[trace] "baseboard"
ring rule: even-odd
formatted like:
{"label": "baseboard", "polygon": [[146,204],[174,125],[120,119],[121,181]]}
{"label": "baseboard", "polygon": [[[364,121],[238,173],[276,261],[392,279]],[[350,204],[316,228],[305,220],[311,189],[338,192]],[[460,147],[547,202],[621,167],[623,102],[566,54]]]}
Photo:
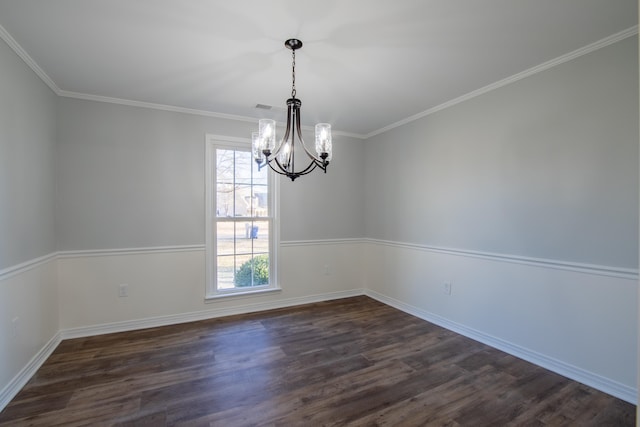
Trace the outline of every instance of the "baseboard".
{"label": "baseboard", "polygon": [[61,339],[67,339],[76,338],[143,329],[171,325],[215,318],[219,317],[263,311],[343,298],[364,295],[364,289],[354,289],[350,290],[334,292],[294,298],[241,305],[237,306],[186,313],[133,320],[66,329],[60,331]]}
{"label": "baseboard", "polygon": [[392,307],[470,338],[554,372],[571,379],[589,386],[635,405],[637,404],[638,390],[577,367],[528,349],[449,320],[411,305],[366,288],[364,294]]}
{"label": "baseboard", "polygon": [[27,383],[36,372],[53,352],[62,340],[61,333],[58,332],[40,349],[22,369],[0,392],[0,411],[2,411],[9,403]]}
{"label": "baseboard", "polygon": [[2,411],[24,386],[51,354],[62,340],[90,336],[156,327],[227,316],[281,308],[336,299],[365,295],[402,311],[503,351],[569,378],[587,385],[635,405],[637,401],[637,389],[616,382],[579,368],[451,321],[372,290],[364,289],[348,290],[253,304],[188,313],[104,324],[60,330],[49,341],[0,392],[0,411]]}

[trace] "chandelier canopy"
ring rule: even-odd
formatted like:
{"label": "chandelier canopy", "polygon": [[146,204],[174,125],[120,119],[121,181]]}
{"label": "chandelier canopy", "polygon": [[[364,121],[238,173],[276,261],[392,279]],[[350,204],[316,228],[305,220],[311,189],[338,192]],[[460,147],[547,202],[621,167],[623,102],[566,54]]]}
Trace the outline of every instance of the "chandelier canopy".
{"label": "chandelier canopy", "polygon": [[[285,41],[285,46],[292,51],[292,86],[291,97],[286,101],[287,107],[287,117],[285,135],[276,146],[276,120],[266,119],[259,120],[259,131],[252,133],[252,151],[259,168],[269,165],[272,170],[279,174],[287,176],[293,181],[300,176],[308,174],[317,168],[322,169],[325,173],[328,165],[332,158],[332,148],[331,125],[327,123],[320,123],[315,125],[315,148],[317,155],[313,154],[306,146],[302,136],[300,121],[301,100],[296,98],[295,75],[295,51],[303,46],[302,42],[296,38]],[[308,166],[296,170],[296,161],[295,156],[297,147],[296,140],[309,161]]]}

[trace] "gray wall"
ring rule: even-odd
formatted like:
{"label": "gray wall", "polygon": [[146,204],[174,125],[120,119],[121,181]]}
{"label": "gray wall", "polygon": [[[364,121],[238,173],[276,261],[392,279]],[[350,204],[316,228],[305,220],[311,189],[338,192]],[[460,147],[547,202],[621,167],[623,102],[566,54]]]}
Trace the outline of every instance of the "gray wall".
{"label": "gray wall", "polygon": [[638,268],[638,67],[637,37],[633,37],[444,110],[372,138],[365,145],[366,169],[366,237],[449,248],[454,248],[629,268]]}
{"label": "gray wall", "polygon": [[1,269],[55,252],[54,212],[55,204],[55,177],[56,107],[57,97],[4,42],[0,41],[0,262]]}
{"label": "gray wall", "polygon": [[[288,179],[282,179],[280,188],[282,209],[280,217],[281,238],[286,241],[297,240],[364,238],[364,159],[363,154],[365,141],[339,136],[333,136],[333,159],[326,174],[317,170],[292,182]],[[306,141],[314,141],[314,135],[304,135]]]}
{"label": "gray wall", "polygon": [[[59,250],[82,250],[204,244],[204,161],[205,133],[247,138],[258,124],[67,98],[59,100],[58,183],[57,225]],[[364,166],[361,154],[363,141],[336,135],[334,161],[328,174],[307,176],[293,183],[282,181],[281,204],[281,235],[283,240],[301,240],[358,237],[363,236],[363,202],[362,195]]]}
{"label": "gray wall", "polygon": [[[282,240],[367,237],[439,246],[634,268],[638,258],[638,180],[637,153],[638,117],[637,40],[634,37],[365,141],[336,136],[334,161],[327,175],[312,175],[293,183],[282,180]],[[58,103],[58,184],[56,220],[57,249],[70,250],[202,244],[204,224],[204,133],[246,137],[255,124],[87,101],[56,97],[32,72],[25,72],[20,59],[4,44],[0,44],[3,73],[0,83],[0,198],[4,205],[0,213],[0,269],[55,251],[53,217],[55,186],[53,156],[56,122],[53,112]],[[402,167],[379,167],[390,158],[403,158]]]}

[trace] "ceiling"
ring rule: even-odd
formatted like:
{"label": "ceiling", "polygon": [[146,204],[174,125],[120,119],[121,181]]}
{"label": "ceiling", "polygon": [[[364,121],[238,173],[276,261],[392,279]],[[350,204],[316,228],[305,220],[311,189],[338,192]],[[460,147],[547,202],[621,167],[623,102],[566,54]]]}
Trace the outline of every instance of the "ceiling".
{"label": "ceiling", "polygon": [[[283,120],[284,105],[291,92],[291,53],[282,43],[293,36],[302,40],[305,46],[296,53],[296,93],[302,101],[302,121],[307,126],[320,121],[332,123],[335,130],[363,138],[470,93],[622,32],[626,36],[637,32],[638,10],[637,0],[224,0],[0,0],[0,34],[59,95],[144,105],[155,104],[160,108],[250,119],[269,117]],[[256,108],[256,103],[278,107],[270,111]]]}

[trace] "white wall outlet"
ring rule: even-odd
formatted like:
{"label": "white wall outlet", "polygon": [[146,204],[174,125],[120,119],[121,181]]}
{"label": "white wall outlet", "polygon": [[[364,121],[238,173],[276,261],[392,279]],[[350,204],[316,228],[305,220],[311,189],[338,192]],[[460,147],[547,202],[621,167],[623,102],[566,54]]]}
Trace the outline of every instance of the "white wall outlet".
{"label": "white wall outlet", "polygon": [[14,338],[17,337],[18,333],[18,329],[19,317],[15,317],[12,319],[11,332],[12,330],[12,335]]}
{"label": "white wall outlet", "polygon": [[447,295],[451,295],[451,290],[452,286],[451,282],[444,282],[443,285],[442,290],[443,288],[443,293]]}
{"label": "white wall outlet", "polygon": [[323,274],[326,275],[330,275],[330,269],[328,264],[325,264],[323,268]]}
{"label": "white wall outlet", "polygon": [[118,288],[118,296],[121,297],[127,297],[128,295],[128,284],[120,284]]}

